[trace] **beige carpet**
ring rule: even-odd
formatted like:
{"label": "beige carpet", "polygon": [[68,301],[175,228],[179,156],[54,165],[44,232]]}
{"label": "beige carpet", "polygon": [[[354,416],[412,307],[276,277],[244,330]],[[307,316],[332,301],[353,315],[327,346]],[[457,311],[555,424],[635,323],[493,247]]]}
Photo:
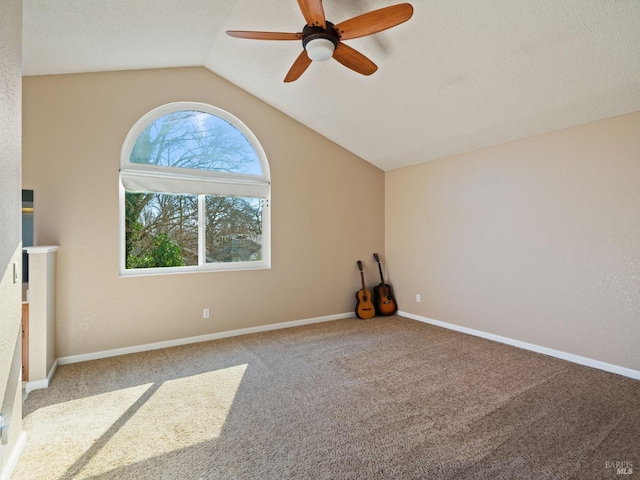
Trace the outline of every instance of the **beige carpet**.
{"label": "beige carpet", "polygon": [[[29,439],[12,480],[89,478],[96,479],[586,479],[640,478],[640,382],[545,356],[398,317],[343,320],[59,367],[49,389],[32,392],[26,402],[24,426]],[[633,473],[623,474],[617,468],[630,468]]]}

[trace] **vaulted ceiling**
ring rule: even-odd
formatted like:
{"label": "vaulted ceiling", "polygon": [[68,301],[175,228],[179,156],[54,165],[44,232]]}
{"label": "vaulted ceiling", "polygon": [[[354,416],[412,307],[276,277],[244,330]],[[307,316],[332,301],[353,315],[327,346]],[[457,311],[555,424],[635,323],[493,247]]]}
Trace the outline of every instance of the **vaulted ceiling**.
{"label": "vaulted ceiling", "polygon": [[[284,77],[303,47],[299,41],[264,41],[230,38],[225,30],[252,30],[300,32],[305,22],[295,0],[23,0],[23,75],[38,75],[188,66],[204,66],[380,168],[390,170],[622,114],[640,110],[640,3],[636,0],[410,0],[415,10],[410,21],[374,35],[345,42],[378,64],[378,71],[370,76],[360,75],[332,60],[324,63],[314,62],[297,82],[283,83]],[[399,2],[391,0],[323,0],[326,18],[334,23]]]}

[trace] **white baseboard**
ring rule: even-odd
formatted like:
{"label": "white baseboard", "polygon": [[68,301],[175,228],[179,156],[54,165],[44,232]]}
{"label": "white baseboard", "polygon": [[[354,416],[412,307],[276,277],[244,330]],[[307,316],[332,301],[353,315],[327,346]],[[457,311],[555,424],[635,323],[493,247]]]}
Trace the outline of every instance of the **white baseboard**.
{"label": "white baseboard", "polygon": [[63,365],[105,358],[116,356],[153,350],[226,338],[237,336],[305,325],[355,317],[355,313],[344,313],[332,315],[299,320],[246,328],[191,337],[173,340],[96,352],[92,353],[61,357],[57,359],[57,365]]}
{"label": "white baseboard", "polygon": [[405,312],[398,311],[397,315],[452,330],[471,335],[480,337],[513,346],[565,360],[578,364],[602,370],[635,379],[640,380],[640,371],[635,370],[568,353],[529,343],[485,332],[413,314]]}
{"label": "white baseboard", "polygon": [[27,433],[23,431],[20,436],[14,448],[8,458],[7,461],[0,472],[0,480],[9,480],[12,474],[16,467],[20,456],[23,450],[26,443]]}
{"label": "white baseboard", "polygon": [[41,380],[33,381],[27,381],[24,390],[25,395],[28,395],[32,391],[39,389],[49,388],[48,387],[51,381],[59,363],[60,362],[56,359],[53,364],[46,378]]}

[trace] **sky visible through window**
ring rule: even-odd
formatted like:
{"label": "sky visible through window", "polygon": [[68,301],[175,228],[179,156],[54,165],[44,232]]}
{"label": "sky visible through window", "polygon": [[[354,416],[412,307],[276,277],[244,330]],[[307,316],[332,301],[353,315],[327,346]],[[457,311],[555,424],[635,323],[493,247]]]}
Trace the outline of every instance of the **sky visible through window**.
{"label": "sky visible through window", "polygon": [[182,110],[161,116],[145,129],[138,138],[131,153],[130,162],[135,163],[169,167],[255,175],[262,175],[261,163],[249,140],[234,126],[225,120],[209,113],[192,110]]}

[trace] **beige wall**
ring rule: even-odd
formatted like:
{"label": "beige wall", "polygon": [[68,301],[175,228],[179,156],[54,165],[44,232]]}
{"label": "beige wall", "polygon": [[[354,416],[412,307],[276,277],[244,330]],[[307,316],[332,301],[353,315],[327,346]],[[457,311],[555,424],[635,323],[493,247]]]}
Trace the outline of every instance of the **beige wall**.
{"label": "beige wall", "polygon": [[[24,78],[24,188],[35,189],[37,244],[58,244],[58,353],[59,357],[352,311],[359,280],[353,262],[364,259],[369,286],[379,282],[371,252],[386,252],[385,265],[403,311],[630,368],[640,370],[637,346],[640,342],[640,157],[640,112],[436,161],[384,173],[206,70],[194,68]],[[272,212],[272,270],[208,273],[132,278],[118,278],[118,168],[120,149],[128,130],[142,115],[161,104],[183,100],[206,102],[229,111],[245,122],[261,141],[270,162],[273,185]],[[202,308],[211,308],[211,320],[202,319]]]}
{"label": "beige wall", "polygon": [[5,416],[5,422],[9,424],[9,443],[7,447],[0,446],[0,475],[5,471],[7,460],[13,452],[21,433],[21,403],[15,400],[19,397],[20,361],[21,282],[13,283],[13,264],[21,265],[21,195],[20,191],[21,159],[21,49],[22,0],[5,0],[0,5],[0,410]]}
{"label": "beige wall", "polygon": [[[203,68],[176,69],[33,77],[24,78],[23,188],[34,189],[36,245],[59,245],[58,262],[57,354],[61,357],[275,323],[352,312],[359,281],[355,260],[365,260],[372,283],[377,278],[371,253],[384,250],[384,176],[383,172]],[[125,278],[118,277],[118,171],[121,146],[129,130],[140,117],[157,106],[174,101],[201,101],[221,108],[240,118],[259,139],[269,159],[272,181],[272,266],[271,270],[187,274]],[[202,319],[202,308],[211,308],[211,319]]]}
{"label": "beige wall", "polygon": [[[402,311],[510,338],[640,371],[640,158],[640,112],[622,116],[386,173],[386,242],[389,273]],[[416,303],[415,294],[421,294],[421,303]]]}

